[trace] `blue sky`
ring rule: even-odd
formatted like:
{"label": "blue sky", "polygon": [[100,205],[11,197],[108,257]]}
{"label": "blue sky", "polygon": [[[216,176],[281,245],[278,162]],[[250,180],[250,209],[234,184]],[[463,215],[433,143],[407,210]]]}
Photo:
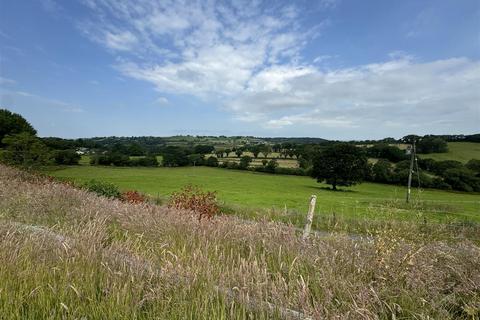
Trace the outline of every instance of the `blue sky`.
{"label": "blue sky", "polygon": [[33,124],[41,136],[77,137],[150,135],[159,136],[182,134],[206,135],[306,136],[334,139],[354,139],[400,137],[409,133],[426,134],[471,133],[480,132],[480,4],[479,0],[393,1],[318,0],[302,1],[198,1],[86,0],[70,1],[48,0],[27,1],[5,0],[0,2],[0,106],[22,114]]}

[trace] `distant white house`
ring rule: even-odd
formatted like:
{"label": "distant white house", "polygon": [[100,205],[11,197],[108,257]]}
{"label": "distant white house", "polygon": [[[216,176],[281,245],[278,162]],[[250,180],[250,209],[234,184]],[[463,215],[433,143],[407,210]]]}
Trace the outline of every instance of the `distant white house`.
{"label": "distant white house", "polygon": [[89,151],[89,149],[84,147],[80,147],[82,148],[78,148],[76,151],[77,154],[80,155],[84,155],[88,153]]}

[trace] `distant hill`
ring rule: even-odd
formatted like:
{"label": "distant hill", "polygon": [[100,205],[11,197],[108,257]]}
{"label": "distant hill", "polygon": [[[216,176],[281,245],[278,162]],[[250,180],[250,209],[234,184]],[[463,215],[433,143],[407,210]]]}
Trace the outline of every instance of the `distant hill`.
{"label": "distant hill", "polygon": [[480,143],[474,142],[448,142],[448,147],[449,151],[446,153],[441,153],[419,154],[422,159],[427,159],[429,158],[440,161],[443,160],[454,160],[459,161],[465,163],[472,159],[480,159]]}
{"label": "distant hill", "polygon": [[304,137],[274,137],[272,138],[258,138],[273,144],[280,143],[284,143],[303,144],[319,144],[324,143],[330,141],[322,138]]}

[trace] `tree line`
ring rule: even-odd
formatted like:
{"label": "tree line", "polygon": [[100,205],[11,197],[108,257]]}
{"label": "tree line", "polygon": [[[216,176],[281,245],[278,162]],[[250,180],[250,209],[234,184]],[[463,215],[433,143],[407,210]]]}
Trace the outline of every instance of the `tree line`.
{"label": "tree line", "polygon": [[[296,144],[285,138],[273,144],[261,143],[224,148],[206,144],[187,146],[166,145],[164,138],[148,137],[119,138],[115,137],[86,139],[38,138],[36,130],[21,116],[4,109],[0,109],[0,134],[1,160],[6,163],[28,167],[47,164],[74,165],[79,163],[80,156],[75,148],[87,148],[90,153],[90,164],[109,166],[138,166],[155,167],[160,165],[156,155],[162,156],[161,165],[169,167],[192,166],[206,166],[280,174],[286,174],[310,176],[330,184],[334,190],[339,186],[349,186],[365,181],[405,185],[410,171],[409,156],[397,146],[391,145],[393,138],[388,138],[372,145],[362,145],[351,143],[342,143],[323,140],[319,143]],[[413,184],[424,187],[468,191],[480,191],[480,160],[472,159],[466,164],[450,160],[442,161],[420,158],[418,162],[418,169]],[[415,141],[418,152],[425,154],[448,151],[448,144],[439,136],[428,135],[424,136],[408,135],[397,141],[409,144]],[[279,166],[277,160],[268,157],[274,152],[284,158],[289,157],[298,161],[299,168],[284,168]],[[253,159],[262,157],[261,165],[252,166]],[[229,156],[233,153],[239,161],[232,161]],[[378,159],[373,163],[368,162],[368,158]]]}

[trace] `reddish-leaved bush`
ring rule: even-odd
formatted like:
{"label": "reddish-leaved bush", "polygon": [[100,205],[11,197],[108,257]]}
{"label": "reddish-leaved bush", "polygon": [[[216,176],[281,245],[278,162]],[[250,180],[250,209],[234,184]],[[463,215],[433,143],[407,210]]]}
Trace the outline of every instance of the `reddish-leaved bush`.
{"label": "reddish-leaved bush", "polygon": [[129,190],[129,191],[122,192],[121,197],[121,199],[127,202],[132,203],[144,203],[146,200],[145,196],[138,192],[133,190]]}
{"label": "reddish-leaved bush", "polygon": [[220,208],[217,202],[216,196],[216,192],[202,191],[198,187],[189,185],[185,187],[178,192],[173,193],[169,201],[168,206],[170,208],[189,210],[193,212],[197,215],[199,220],[203,218],[211,219],[215,215],[219,214]]}

